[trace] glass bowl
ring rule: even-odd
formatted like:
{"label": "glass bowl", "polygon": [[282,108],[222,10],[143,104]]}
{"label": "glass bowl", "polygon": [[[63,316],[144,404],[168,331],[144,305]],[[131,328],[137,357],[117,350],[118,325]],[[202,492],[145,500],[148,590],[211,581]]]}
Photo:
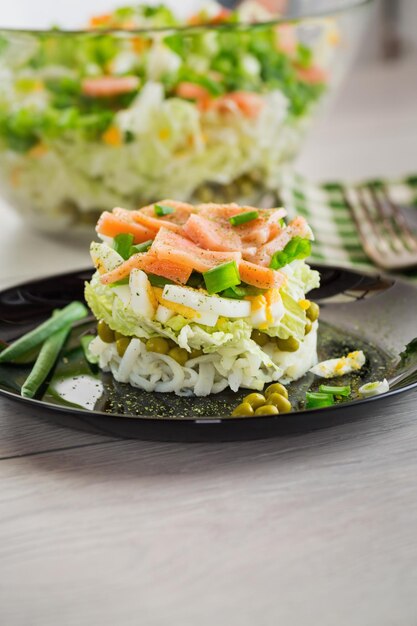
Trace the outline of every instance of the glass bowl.
{"label": "glass bowl", "polygon": [[[284,167],[298,155],[306,133],[322,102],[334,92],[352,56],[364,23],[368,0],[296,2],[262,0],[263,4],[245,1],[233,14],[214,3],[181,3],[183,14],[188,8],[188,18],[179,18],[166,6],[146,6],[109,11],[106,2],[89,2],[94,14],[83,31],[73,29],[86,11],[86,3],[78,0],[64,6],[44,1],[33,4],[28,0],[9,7],[10,19],[2,15],[4,27],[0,28],[0,192],[30,225],[45,231],[73,233],[91,230],[101,212],[117,206],[134,209],[165,197],[194,202],[216,202],[265,203],[269,190],[277,188]],[[51,23],[60,23],[60,28],[51,28]]]}

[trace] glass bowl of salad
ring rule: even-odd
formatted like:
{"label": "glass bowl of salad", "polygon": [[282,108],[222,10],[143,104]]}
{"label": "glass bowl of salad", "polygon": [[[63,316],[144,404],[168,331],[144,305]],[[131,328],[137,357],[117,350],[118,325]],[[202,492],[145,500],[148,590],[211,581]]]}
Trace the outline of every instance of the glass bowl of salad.
{"label": "glass bowl of salad", "polygon": [[[78,0],[64,7],[43,3],[18,2],[8,9],[16,14],[0,30],[0,192],[33,227],[50,232],[70,232],[91,231],[100,213],[118,206],[133,210],[163,197],[192,202],[237,202],[259,206],[278,185],[284,168],[295,158],[320,104],[335,90],[353,52],[363,24],[367,0],[296,2],[265,0],[242,2],[233,12],[214,2],[181,2],[182,16],[174,12],[180,3],[126,6],[98,11],[75,30],[86,4]],[[33,28],[24,27],[29,18]],[[26,9],[16,13],[16,6]]]}

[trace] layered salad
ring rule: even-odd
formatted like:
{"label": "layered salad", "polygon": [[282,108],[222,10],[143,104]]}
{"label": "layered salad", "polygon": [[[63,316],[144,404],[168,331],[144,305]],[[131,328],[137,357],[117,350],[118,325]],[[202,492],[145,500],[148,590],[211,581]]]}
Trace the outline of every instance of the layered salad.
{"label": "layered salad", "polygon": [[143,5],[115,9],[112,13],[93,17],[84,32],[65,32],[56,28],[43,33],[0,31],[0,179],[3,193],[39,227],[55,230],[96,222],[101,211],[120,205],[132,210],[163,196],[202,202],[253,198],[259,186],[275,185],[279,168],[296,154],[317,103],[326,90],[338,34],[333,20],[323,18],[280,24],[254,2],[244,2],[235,12],[228,11],[211,1],[199,13],[180,19],[166,6]]}
{"label": "layered salad", "polygon": [[96,230],[100,241],[91,243],[91,257],[97,270],[85,289],[86,300],[98,322],[98,333],[88,348],[103,370],[110,371],[116,379],[144,390],[201,396],[219,392],[228,387],[235,391],[241,387],[257,390],[274,381],[286,383],[299,378],[317,363],[317,332],[319,308],[305,296],[319,285],[319,274],[304,261],[311,252],[312,231],[302,216],[287,222],[285,208],[258,209],[233,203],[220,205],[211,203],[195,205],[169,200],[163,200],[133,211],[120,208],[101,214]]}

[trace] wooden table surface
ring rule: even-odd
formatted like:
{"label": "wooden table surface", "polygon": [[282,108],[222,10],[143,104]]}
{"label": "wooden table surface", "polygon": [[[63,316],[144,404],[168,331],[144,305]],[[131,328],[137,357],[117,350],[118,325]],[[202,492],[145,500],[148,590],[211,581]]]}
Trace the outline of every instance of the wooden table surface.
{"label": "wooden table surface", "polygon": [[[237,444],[171,444],[116,440],[63,429],[36,419],[16,405],[0,399],[0,624],[7,626],[178,625],[279,626],[412,626],[417,624],[417,394],[400,396],[392,409],[381,404],[376,414],[357,422],[304,435]],[[313,133],[299,166],[315,177],[351,177],[417,171],[417,85],[415,81],[415,59],[408,59],[399,66],[369,67],[356,72],[347,83],[329,117]],[[1,204],[0,277],[2,286],[32,276],[87,266],[87,251],[25,231],[7,207]]]}

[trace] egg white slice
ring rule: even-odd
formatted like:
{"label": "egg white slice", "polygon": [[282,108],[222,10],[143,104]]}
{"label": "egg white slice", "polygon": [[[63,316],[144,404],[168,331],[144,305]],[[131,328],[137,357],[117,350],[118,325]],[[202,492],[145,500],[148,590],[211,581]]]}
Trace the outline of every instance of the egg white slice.
{"label": "egg white slice", "polygon": [[164,324],[176,314],[171,310],[164,306],[160,304],[157,309],[156,311],[155,318],[160,323]]}
{"label": "egg white slice", "polygon": [[138,315],[151,319],[154,317],[156,306],[154,306],[154,299],[151,285],[145,273],[141,270],[137,269],[133,269],[130,274],[129,281],[129,285],[131,297],[131,306],[134,312]]}
{"label": "egg white slice", "polygon": [[230,318],[241,318],[248,317],[251,312],[251,307],[250,302],[242,300],[235,300],[214,296],[208,296],[194,289],[173,285],[165,285],[163,292],[163,298],[168,301],[184,305],[200,313],[211,313]]}
{"label": "egg white slice", "polygon": [[309,371],[318,376],[325,378],[331,378],[345,375],[358,370],[365,364],[366,358],[363,351],[354,351],[343,357],[326,360],[319,363],[312,367]]}
{"label": "egg white slice", "polygon": [[191,320],[192,321],[199,324],[207,326],[212,327],[216,326],[219,316],[216,314],[212,312],[200,312],[196,317]]}

